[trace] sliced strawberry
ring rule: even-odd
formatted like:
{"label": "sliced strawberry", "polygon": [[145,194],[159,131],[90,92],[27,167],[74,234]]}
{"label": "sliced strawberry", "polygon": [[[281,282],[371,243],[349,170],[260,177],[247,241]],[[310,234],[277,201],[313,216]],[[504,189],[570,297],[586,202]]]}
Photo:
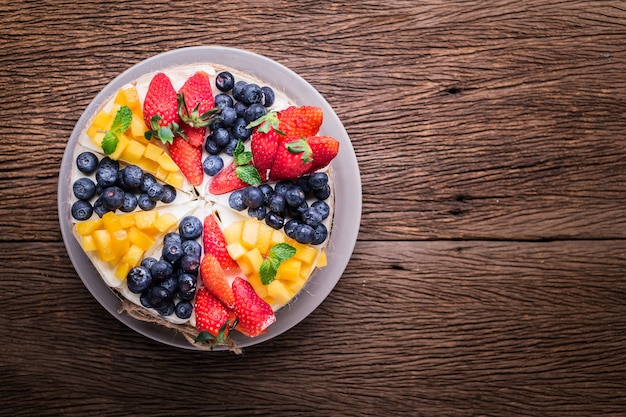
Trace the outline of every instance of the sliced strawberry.
{"label": "sliced strawberry", "polygon": [[286,139],[279,144],[275,158],[268,177],[273,180],[279,180],[294,179],[299,177],[309,171],[312,165],[312,153],[310,147],[305,139],[299,139],[291,137]]}
{"label": "sliced strawberry", "polygon": [[143,108],[144,122],[149,129],[146,133],[146,138],[150,139],[153,137],[157,138],[167,143],[171,142],[176,131],[177,125],[180,121],[176,92],[172,85],[171,81],[167,75],[163,73],[157,73],[152,79],[149,85],[144,102]]}
{"label": "sliced strawberry", "polygon": [[211,294],[220,300],[225,306],[230,307],[234,306],[234,296],[233,291],[217,258],[210,254],[205,253],[205,256],[202,258],[200,266],[200,272],[203,284]]}
{"label": "sliced strawberry", "polygon": [[228,335],[230,329],[228,325],[229,319],[232,319],[231,312],[215,297],[204,286],[197,290],[194,308],[195,314],[196,326],[197,330],[201,332],[206,331],[216,338],[222,343]]}
{"label": "sliced strawberry", "polygon": [[[244,188],[251,184],[242,180],[237,173],[237,169],[251,169],[246,167],[255,168],[251,165],[235,166],[231,164],[224,168],[214,177],[209,185],[209,191],[214,195],[222,194]],[[265,182],[267,179],[267,174],[263,171],[258,172],[260,178],[260,182]]]}
{"label": "sliced strawberry", "polygon": [[205,217],[204,223],[203,238],[204,253],[213,255],[218,261],[221,267],[225,270],[237,267],[237,263],[231,258],[226,248],[227,244],[222,231],[213,215],[210,214]]}
{"label": "sliced strawberry", "polygon": [[192,146],[199,147],[203,146],[207,128],[205,127],[193,127],[185,123],[181,123],[180,129],[182,133],[187,140]]}
{"label": "sliced strawberry", "polygon": [[258,296],[249,282],[237,276],[232,285],[235,298],[235,303],[234,308],[239,324],[237,328],[241,328],[243,333],[251,337],[255,337],[266,332],[269,326],[276,321],[276,317],[270,305]]}
{"label": "sliced strawberry", "polygon": [[323,113],[322,109],[316,106],[291,106],[278,113],[279,125],[280,130],[287,136],[291,136],[299,138],[304,137],[313,136],[318,133],[323,121]]}
{"label": "sliced strawberry", "polygon": [[253,132],[251,136],[251,148],[253,160],[255,165],[259,171],[266,171],[271,168],[275,158],[279,141],[283,139],[282,138],[271,126],[266,133],[258,129]]}
{"label": "sliced strawberry", "polygon": [[337,155],[339,150],[339,141],[329,136],[313,136],[306,139],[312,151],[312,165],[308,172],[312,172],[327,166]]}
{"label": "sliced strawberry", "polygon": [[173,140],[169,147],[170,155],[172,159],[178,166],[191,185],[197,186],[202,183],[204,174],[202,166],[202,148],[200,147],[193,146],[180,136],[176,136]]}
{"label": "sliced strawberry", "polygon": [[212,116],[216,112],[214,109],[214,100],[209,75],[203,71],[198,71],[189,77],[185,82],[178,92],[178,110],[182,121],[192,127],[207,127]]}

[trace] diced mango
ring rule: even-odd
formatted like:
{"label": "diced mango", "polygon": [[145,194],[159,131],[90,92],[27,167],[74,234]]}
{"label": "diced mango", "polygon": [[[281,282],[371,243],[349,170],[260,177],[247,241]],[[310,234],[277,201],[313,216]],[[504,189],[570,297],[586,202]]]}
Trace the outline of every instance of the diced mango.
{"label": "diced mango", "polygon": [[111,114],[103,110],[99,111],[94,118],[91,126],[93,126],[101,130],[108,130],[112,123],[113,117]]}
{"label": "diced mango", "polygon": [[118,138],[118,142],[115,149],[112,153],[108,155],[111,159],[116,160],[118,160],[131,141],[125,134],[118,134],[117,137]]}
{"label": "diced mango", "polygon": [[143,114],[138,94],[136,88],[132,87],[121,90],[124,95],[126,105],[130,107],[133,114],[137,114],[143,118]]}
{"label": "diced mango", "polygon": [[125,213],[127,214],[122,214],[118,215],[119,220],[122,227],[122,228],[127,229],[131,227],[135,226],[135,213]]}
{"label": "diced mango", "polygon": [[296,250],[295,258],[299,259],[306,263],[312,263],[318,255],[318,250],[311,246],[309,246],[296,242],[294,246]]}
{"label": "diced mango", "polygon": [[[153,171],[156,178],[164,182],[168,175],[169,175],[170,171],[164,169],[156,163],[155,164],[156,171]],[[153,161],[149,161],[149,162],[155,162]],[[147,160],[144,162],[148,162]]]}
{"label": "diced mango", "polygon": [[144,140],[144,133],[147,129],[144,122],[142,117],[140,115],[136,115],[133,111],[133,115],[130,127],[130,134],[136,139],[140,139]]}
{"label": "diced mango", "polygon": [[86,235],[81,237],[81,245],[84,251],[87,252],[95,251],[96,247],[95,242],[92,235]]}
{"label": "diced mango", "polygon": [[112,233],[112,244],[113,250],[115,254],[115,259],[119,259],[126,254],[130,247],[130,243],[127,231],[123,229]]}
{"label": "diced mango", "polygon": [[151,160],[156,161],[158,162],[159,158],[163,154],[164,150],[159,146],[153,143],[148,143],[146,146],[144,153],[144,157]]}
{"label": "diced mango", "polygon": [[167,153],[163,153],[158,159],[157,161],[162,168],[167,171],[174,172],[180,171],[178,166]]}
{"label": "diced mango", "polygon": [[223,231],[224,236],[227,243],[231,244],[237,242],[241,239],[243,228],[245,221],[239,221],[232,223],[227,227]]}
{"label": "diced mango", "polygon": [[261,254],[267,255],[271,247],[272,235],[275,230],[272,228],[262,223],[259,227],[257,243],[257,246]]}
{"label": "diced mango", "polygon": [[118,263],[115,271],[115,275],[119,280],[124,281],[126,278],[131,268],[130,264],[123,262],[119,262],[121,263]]}
{"label": "diced mango", "polygon": [[257,247],[254,247],[245,254],[241,259],[245,259],[253,271],[259,271],[262,263],[264,259]]}
{"label": "diced mango", "polygon": [[237,260],[247,253],[247,249],[239,242],[237,241],[235,242],[230,244],[226,246],[226,248],[229,254],[232,259]]}
{"label": "diced mango", "polygon": [[78,235],[83,236],[90,235],[96,230],[102,227],[104,221],[100,218],[97,219],[87,220],[76,224],[76,230]]}
{"label": "diced mango", "polygon": [[177,222],[177,218],[173,214],[169,213],[164,214],[159,216],[154,220],[153,225],[159,232],[163,233],[171,229]]}
{"label": "diced mango", "polygon": [[132,244],[126,253],[122,258],[121,261],[133,267],[139,265],[145,252],[144,250],[137,246]]}
{"label": "diced mango", "polygon": [[86,131],[86,133],[90,139],[91,139],[94,144],[97,144],[97,146],[101,146],[99,144],[101,141],[101,137],[100,140],[96,142],[95,137],[100,133],[101,133],[103,138],[104,134],[104,130],[101,128],[92,124]]}
{"label": "diced mango", "polygon": [[131,243],[139,247],[145,251],[149,249],[155,243],[155,239],[142,231],[135,227],[131,227],[128,232],[129,239]]}
{"label": "diced mango", "polygon": [[112,237],[110,233],[105,229],[100,229],[93,232],[94,241],[99,258],[105,262],[109,262],[115,258],[115,253],[113,249],[112,242]]}
{"label": "diced mango", "polygon": [[132,164],[138,165],[145,150],[145,146],[134,140],[129,142],[128,146],[125,148],[121,156],[124,160]]}
{"label": "diced mango", "polygon": [[300,291],[304,284],[306,280],[302,278],[292,281],[284,281],[284,282],[291,293],[293,297],[294,296]]}
{"label": "diced mango", "polygon": [[280,304],[285,304],[292,298],[292,294],[290,292],[281,281],[275,279],[267,285],[267,289],[268,295],[274,299],[274,301]]}
{"label": "diced mango", "polygon": [[126,105],[127,105],[127,102],[125,94],[123,89],[119,89],[117,94],[114,100],[114,103],[121,106]]}
{"label": "diced mango", "polygon": [[121,222],[118,216],[113,212],[108,212],[103,215],[102,219],[104,228],[111,233],[118,231],[123,229]]}
{"label": "diced mango", "polygon": [[270,244],[270,247],[275,245],[279,243],[283,243],[285,240],[285,236],[278,230],[274,230],[272,236]]}
{"label": "diced mango", "polygon": [[255,291],[261,298],[265,299],[268,295],[268,293],[267,286],[263,284],[262,283],[258,274],[254,273],[256,274],[250,274],[248,275],[248,279],[251,285]]}
{"label": "diced mango", "polygon": [[152,235],[156,233],[156,228],[154,228],[154,222],[158,216],[158,212],[155,210],[148,211],[141,211],[135,213],[135,223],[136,227],[143,230],[147,233],[152,234]]}
{"label": "diced mango", "polygon": [[250,249],[256,246],[258,238],[259,222],[252,220],[247,220],[244,224],[242,232],[241,239],[243,245]]}
{"label": "diced mango", "polygon": [[101,144],[104,137],[105,136],[105,132],[101,130],[97,130],[90,138],[93,145],[98,147],[101,148]]}
{"label": "diced mango", "polygon": [[292,257],[282,262],[279,267],[277,271],[276,278],[282,280],[287,280],[291,281],[295,280],[299,278],[302,262],[298,259]]}
{"label": "diced mango", "polygon": [[145,171],[150,173],[155,174],[160,167],[159,166],[157,162],[141,157],[141,159],[135,163]]}
{"label": "diced mango", "polygon": [[183,188],[184,182],[184,176],[179,172],[170,172],[164,181],[168,184],[171,185],[176,188]]}

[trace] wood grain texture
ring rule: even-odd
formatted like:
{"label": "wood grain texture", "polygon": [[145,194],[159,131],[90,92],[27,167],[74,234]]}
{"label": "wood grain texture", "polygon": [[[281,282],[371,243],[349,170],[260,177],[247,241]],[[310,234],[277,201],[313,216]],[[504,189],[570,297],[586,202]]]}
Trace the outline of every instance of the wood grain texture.
{"label": "wood grain texture", "polygon": [[[620,2],[579,0],[409,1],[251,1],[209,3],[196,1],[38,1],[0,2],[0,284],[0,386],[0,416],[256,415],[289,416],[623,416],[626,412],[626,139],[626,6]],[[59,166],[74,125],[90,101],[109,81],[134,64],[163,51],[197,44],[241,47],[277,60],[305,78],[328,100],[348,130],[360,166],[363,189],[362,223],[354,254],[335,290],[315,312],[288,333],[236,355],[224,352],[202,353],[183,351],[151,341],[124,326],[96,302],[75,273],[61,240],[56,205]]]}

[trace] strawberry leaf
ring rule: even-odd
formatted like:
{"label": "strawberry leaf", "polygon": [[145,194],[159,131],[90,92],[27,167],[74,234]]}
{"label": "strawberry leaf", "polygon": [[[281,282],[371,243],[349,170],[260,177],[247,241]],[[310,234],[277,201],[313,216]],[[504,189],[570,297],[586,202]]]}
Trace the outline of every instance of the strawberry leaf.
{"label": "strawberry leaf", "polygon": [[260,175],[258,171],[254,166],[248,164],[246,165],[237,166],[235,169],[237,176],[240,180],[248,184],[253,185],[257,185],[262,183]]}
{"label": "strawberry leaf", "polygon": [[105,154],[109,155],[116,151],[115,150],[119,141],[118,137],[112,132],[114,131],[108,130],[101,142],[101,146]]}

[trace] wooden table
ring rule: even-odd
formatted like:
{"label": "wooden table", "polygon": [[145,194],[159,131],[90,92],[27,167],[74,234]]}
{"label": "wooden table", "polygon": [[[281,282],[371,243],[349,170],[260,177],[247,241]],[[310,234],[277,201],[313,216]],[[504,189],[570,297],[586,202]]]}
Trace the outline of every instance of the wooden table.
{"label": "wooden table", "polygon": [[[332,415],[379,416],[626,416],[626,3],[617,1],[548,0],[331,2],[243,1],[233,4],[192,1],[58,1],[4,1],[0,6],[0,253],[0,337],[0,414],[10,416]],[[61,238],[55,198],[60,164],[71,130],[88,103],[114,76],[152,55],[180,47],[215,44],[243,48],[271,58],[293,69],[320,91],[338,113],[350,136],[360,165],[363,190],[362,223],[353,256],[336,288],[318,309],[296,327],[269,342],[245,349],[243,357],[227,352],[193,352],[162,345],[132,331],[106,312],[86,289],[71,264]]]}

